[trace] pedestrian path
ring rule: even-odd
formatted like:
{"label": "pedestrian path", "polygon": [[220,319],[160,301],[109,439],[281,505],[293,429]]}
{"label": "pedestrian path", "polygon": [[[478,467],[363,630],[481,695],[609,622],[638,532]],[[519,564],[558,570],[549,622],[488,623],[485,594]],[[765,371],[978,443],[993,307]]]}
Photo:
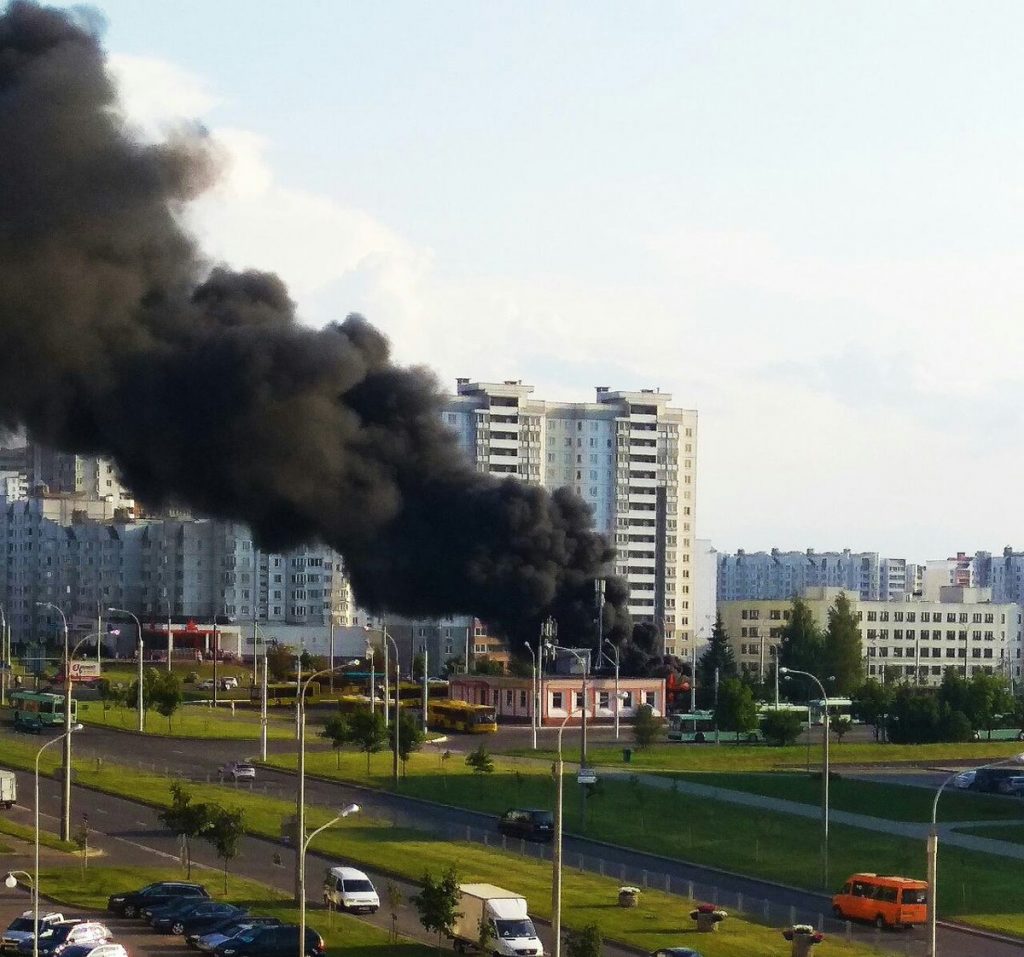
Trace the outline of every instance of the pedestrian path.
{"label": "pedestrian path", "polygon": [[[616,767],[597,766],[602,777],[626,782],[634,778],[649,787],[716,801],[820,821],[822,811],[819,806],[763,795],[729,789],[662,774],[639,773]],[[1011,842],[960,833],[955,829],[990,824],[1011,824],[1015,822],[1006,820],[995,822],[940,822],[937,829],[942,842],[946,845],[1024,861],[1024,845]],[[925,840],[931,825],[925,822],[901,822],[853,812],[829,809],[829,821],[834,824],[842,824],[901,837],[910,837]],[[551,760],[518,756],[514,761],[549,766]],[[566,770],[579,765],[566,761]]]}

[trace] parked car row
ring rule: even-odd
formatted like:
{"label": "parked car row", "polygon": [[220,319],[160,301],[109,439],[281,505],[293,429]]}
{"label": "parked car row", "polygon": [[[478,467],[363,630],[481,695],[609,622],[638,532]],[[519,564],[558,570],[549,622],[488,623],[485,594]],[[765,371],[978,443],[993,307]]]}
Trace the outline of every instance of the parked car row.
{"label": "parked car row", "polygon": [[32,955],[37,949],[40,957],[122,957],[128,957],[127,952],[123,946],[113,941],[113,934],[107,926],[98,921],[86,919],[65,919],[62,914],[53,912],[40,915],[38,947],[35,942],[35,925],[33,911],[29,910],[13,920],[0,939],[0,950],[21,955]]}
{"label": "parked car row", "polygon": [[[242,907],[212,900],[204,886],[197,883],[175,881],[154,883],[127,894],[110,895],[107,910],[125,917],[145,919],[156,931],[183,936],[191,948],[220,957],[294,957],[299,947],[299,927],[282,923],[279,919],[252,915]],[[304,952],[308,957],[320,957],[326,948],[322,937],[312,928],[306,928]]]}

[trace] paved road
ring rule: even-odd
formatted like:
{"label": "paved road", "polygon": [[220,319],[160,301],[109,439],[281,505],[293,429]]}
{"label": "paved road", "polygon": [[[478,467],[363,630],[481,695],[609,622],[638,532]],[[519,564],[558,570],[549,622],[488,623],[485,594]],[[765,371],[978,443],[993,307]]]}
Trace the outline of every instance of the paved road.
{"label": "paved road", "polygon": [[[673,890],[686,892],[690,881],[698,898],[711,898],[716,887],[721,904],[732,907],[740,894],[749,911],[752,901],[770,901],[773,916],[794,909],[798,919],[816,922],[818,913],[828,913],[830,901],[825,895],[782,888],[764,881],[732,875],[696,865],[604,845],[596,841],[568,836],[564,844],[566,867],[605,861],[604,872],[638,883],[645,871],[655,886],[668,875]],[[196,780],[216,779],[216,769],[225,762],[253,753],[244,743],[206,741],[195,743],[173,739],[145,739],[143,759],[136,757],[143,750],[136,736],[92,727],[76,737],[76,753],[129,763],[141,760],[141,765],[184,775]],[[477,840],[485,833],[494,834],[494,818],[466,810],[415,802],[401,796],[330,782],[307,780],[307,802],[336,808],[350,802],[372,805],[374,814],[435,832],[467,836],[464,829],[471,828]],[[944,953],[976,955],[980,957],[1023,957],[1024,944],[1006,943],[979,938],[952,927],[940,928]],[[258,791],[284,798],[294,797],[295,777],[286,773],[261,769]],[[274,750],[286,752],[294,748],[293,742],[273,742]],[[856,926],[854,933],[867,941],[875,932]],[[915,931],[913,937],[921,939],[921,931]]]}

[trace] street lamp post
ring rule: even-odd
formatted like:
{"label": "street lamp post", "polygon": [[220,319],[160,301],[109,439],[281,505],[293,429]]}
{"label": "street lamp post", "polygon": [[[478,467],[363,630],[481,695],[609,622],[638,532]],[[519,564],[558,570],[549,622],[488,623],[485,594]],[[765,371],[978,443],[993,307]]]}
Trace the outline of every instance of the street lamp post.
{"label": "street lamp post", "polygon": [[829,701],[822,682],[814,675],[808,672],[784,667],[779,667],[779,673],[784,676],[799,675],[812,680],[818,687],[821,693],[824,706],[823,735],[823,775],[822,798],[822,852],[823,886],[827,888],[829,881],[829,765]]}
{"label": "street lamp post", "polygon": [[68,625],[65,614],[61,608],[52,602],[36,602],[37,606],[52,609],[60,615],[63,627],[64,649],[64,674],[65,696],[64,704],[63,765],[61,807],[61,838],[65,841],[71,841],[71,739],[70,735],[71,719],[72,684],[70,664]]}
{"label": "street lamp post", "polygon": [[375,672],[373,658],[374,660],[374,649],[368,640],[365,649],[365,655],[367,659],[370,673],[369,678],[370,700],[370,709],[371,715],[375,714]]}
{"label": "street lamp post", "polygon": [[[399,755],[400,733],[400,673],[398,649],[394,638],[384,628],[383,633],[385,652],[386,654],[389,641],[394,648],[395,674],[394,722],[393,773],[393,784],[397,792],[399,784]],[[387,700],[385,706],[385,714],[387,709]]]}
{"label": "street lamp post", "polygon": [[[937,790],[933,801],[930,830],[927,840],[928,923],[928,938],[927,957],[937,957],[936,931],[937,927],[937,852],[938,848],[937,809],[939,798],[944,790],[963,770],[953,773],[945,779]],[[975,768],[975,772],[1002,765],[1015,763],[1020,764],[1024,763],[1024,753],[1019,753],[1011,757],[988,763]]]}
{"label": "street lamp post", "polygon": [[523,643],[530,654],[532,662],[531,709],[531,717],[532,747],[534,751],[538,749],[537,730],[538,715],[537,706],[538,701],[537,684],[538,672],[537,655],[528,641]]}
{"label": "street lamp post", "polygon": [[339,811],[337,815],[326,823],[313,831],[307,836],[300,829],[299,834],[300,845],[298,849],[299,855],[298,871],[299,891],[299,905],[300,917],[299,926],[300,932],[299,936],[298,957],[306,957],[305,944],[306,920],[305,869],[305,858],[308,847],[314,837],[342,819],[360,810],[360,806],[356,804],[350,804]]}
{"label": "street lamp post", "polygon": [[[262,661],[260,699],[260,751],[261,761],[267,761],[268,727],[268,659],[266,637],[262,641]],[[259,642],[258,623],[254,620],[254,660],[255,662],[257,643]]]}
{"label": "street lamp post", "polygon": [[579,709],[570,709],[558,729],[557,742],[557,755],[554,769],[556,788],[554,833],[552,848],[552,911],[553,957],[561,957],[561,921],[562,843],[563,791],[563,774],[562,735],[566,724],[570,718]]}
{"label": "street lamp post", "polygon": [[[614,725],[614,734],[617,742],[620,736],[620,714],[621,700],[619,688],[620,664],[619,647],[607,639],[603,642],[608,645],[614,652],[614,694],[615,698]],[[602,652],[605,659],[611,661],[608,655]]]}
{"label": "street lamp post", "polygon": [[110,607],[107,612],[127,615],[133,619],[137,627],[138,641],[138,665],[137,688],[138,732],[142,733],[145,729],[143,700],[143,642],[141,624],[138,617],[125,609]]}
{"label": "street lamp post", "polygon": [[[570,653],[575,657],[582,670],[582,707],[578,709],[570,709],[569,715],[579,711],[581,714],[580,769],[586,767],[587,755],[587,728],[588,694],[588,661],[586,655],[574,649],[548,643],[547,647],[550,652],[563,651]],[[585,828],[586,824],[586,788],[581,786],[581,826]]]}
{"label": "street lamp post", "polygon": [[73,733],[81,729],[81,724],[76,724],[67,727],[61,735],[46,742],[39,748],[35,759],[34,780],[34,867],[33,894],[33,957],[38,957],[39,919],[39,883],[40,861],[40,796],[39,792],[40,760],[43,752],[49,747],[69,737]]}
{"label": "street lamp post", "polygon": [[315,679],[331,672],[331,669],[322,669],[307,676],[297,689],[296,705],[298,718],[298,776],[296,799],[296,849],[297,853],[294,884],[295,902],[300,908],[304,906],[304,864],[303,843],[305,835],[305,695],[311,682]]}
{"label": "street lamp post", "polygon": [[7,625],[5,607],[0,602],[0,706],[6,706],[7,696],[8,675],[10,668],[10,663],[7,642]]}

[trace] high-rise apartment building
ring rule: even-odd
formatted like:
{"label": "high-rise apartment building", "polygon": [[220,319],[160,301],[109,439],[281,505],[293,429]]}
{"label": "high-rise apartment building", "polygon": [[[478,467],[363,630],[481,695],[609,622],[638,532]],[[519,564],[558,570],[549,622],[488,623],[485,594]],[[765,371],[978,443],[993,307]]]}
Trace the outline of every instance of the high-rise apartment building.
{"label": "high-rise apartment building", "polygon": [[122,485],[112,461],[103,457],[62,452],[47,446],[31,443],[25,448],[25,462],[28,475],[28,487],[33,490],[43,486],[50,492],[81,496],[87,499],[107,501],[115,508],[134,509],[134,498],[131,492]]}
{"label": "high-rise apartment building", "polygon": [[534,399],[532,386],[516,381],[489,383],[458,379],[457,394],[449,398],[442,416],[477,470],[498,476],[512,475],[550,490],[569,486],[592,508],[596,528],[609,536],[617,551],[615,568],[607,570],[627,579],[630,589],[629,609],[635,622],[651,622],[662,631],[666,653],[689,656],[694,638],[694,550],[696,519],[697,412],[670,407],[671,395],[654,390],[616,391],[598,386],[594,403],[568,403]]}
{"label": "high-rise apartment building", "polygon": [[209,621],[218,616],[267,625],[312,627],[351,626],[355,607],[340,555],[324,546],[310,546],[284,555],[257,552],[246,526],[207,519],[180,521],[165,520],[119,521],[109,514],[109,503],[51,494],[0,503],[0,552],[8,557],[0,573],[0,599],[11,623],[15,642],[34,640],[50,616],[37,602],[53,602],[72,620],[95,620],[98,612],[109,607],[125,608],[144,618],[189,617]]}
{"label": "high-rise apartment building", "polygon": [[808,588],[842,588],[864,600],[903,601],[912,596],[916,578],[916,567],[908,564],[905,559],[882,558],[875,552],[854,553],[847,549],[839,552],[793,551],[784,552],[774,548],[769,552],[747,552],[741,549],[734,554],[720,553],[718,557],[718,601],[753,599],[788,599]]}

